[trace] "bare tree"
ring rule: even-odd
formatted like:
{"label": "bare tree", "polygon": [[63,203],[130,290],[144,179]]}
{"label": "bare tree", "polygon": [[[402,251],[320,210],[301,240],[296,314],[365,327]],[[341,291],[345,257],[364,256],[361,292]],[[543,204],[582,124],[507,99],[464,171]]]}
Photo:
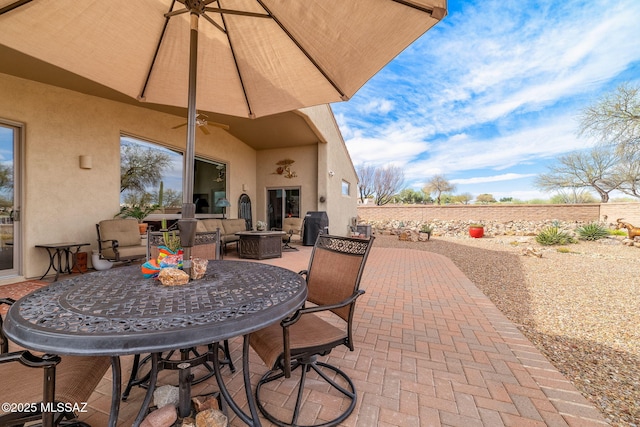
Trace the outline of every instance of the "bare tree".
{"label": "bare tree", "polygon": [[14,183],[13,178],[13,166],[5,164],[0,164],[0,190],[5,190],[12,191]]}
{"label": "bare tree", "polygon": [[603,146],[597,146],[587,152],[583,151],[578,151],[559,157],[555,165],[548,167],[549,172],[539,175],[535,181],[535,186],[545,191],[556,190],[564,191],[568,190],[592,188],[597,192],[604,204],[609,200],[609,193],[620,186],[620,176],[615,173],[615,169],[620,159],[613,150]]}
{"label": "bare tree", "polygon": [[580,117],[579,134],[591,136],[603,142],[615,145],[619,151],[631,146],[638,147],[640,143],[640,87],[623,84],[618,87],[614,93],[606,94],[595,104],[584,109]]}
{"label": "bare tree", "polygon": [[635,150],[628,148],[620,158],[615,168],[614,173],[615,178],[620,184],[617,189],[626,194],[631,196],[640,198],[640,147]]}
{"label": "bare tree", "polygon": [[441,203],[441,197],[443,193],[447,192],[451,192],[455,191],[455,185],[450,183],[443,175],[438,174],[431,177],[427,182],[423,189],[424,193],[429,195],[434,194],[436,195],[436,202],[439,206]]}
{"label": "bare tree", "polygon": [[364,203],[366,199],[374,194],[374,181],[376,168],[371,165],[362,164],[357,167],[356,171],[358,176],[359,181],[358,185],[358,189],[360,196],[361,202]]}
{"label": "bare tree", "polygon": [[373,187],[375,195],[375,205],[383,205],[389,203],[400,190],[404,183],[404,173],[402,169],[396,166],[390,165],[385,167],[375,168]]}
{"label": "bare tree", "polygon": [[127,190],[140,193],[145,193],[147,186],[154,185],[158,185],[162,177],[164,170],[170,166],[171,159],[166,153],[152,148],[144,148],[137,144],[123,144],[121,147],[121,193]]}

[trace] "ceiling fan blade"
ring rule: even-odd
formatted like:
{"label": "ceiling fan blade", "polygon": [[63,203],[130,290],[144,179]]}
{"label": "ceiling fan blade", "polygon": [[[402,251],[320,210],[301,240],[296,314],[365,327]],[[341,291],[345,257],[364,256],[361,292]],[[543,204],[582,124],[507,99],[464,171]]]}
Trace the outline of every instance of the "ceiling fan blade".
{"label": "ceiling fan blade", "polygon": [[186,121],[185,123],[172,127],[171,129],[177,129],[179,128],[187,125]]}
{"label": "ceiling fan blade", "polygon": [[198,126],[202,132],[206,135],[209,135],[210,133],[210,132],[207,128],[207,127],[203,125],[204,126]]}
{"label": "ceiling fan blade", "polygon": [[211,126],[217,127],[225,130],[229,130],[230,128],[230,126],[229,125],[215,122],[207,121],[207,124]]}

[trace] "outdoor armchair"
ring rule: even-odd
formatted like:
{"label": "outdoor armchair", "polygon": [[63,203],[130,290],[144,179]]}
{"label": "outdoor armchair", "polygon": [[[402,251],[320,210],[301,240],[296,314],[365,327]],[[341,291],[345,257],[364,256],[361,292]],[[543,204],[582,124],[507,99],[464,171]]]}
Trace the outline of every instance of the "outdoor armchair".
{"label": "outdoor armchair", "polygon": [[283,224],[282,228],[272,228],[273,231],[283,231],[286,233],[283,237],[283,250],[299,250],[291,245],[292,242],[297,241],[298,242],[302,240],[302,231],[303,219],[301,218],[287,217],[283,219]]}
{"label": "outdoor armchair", "polygon": [[130,218],[124,219],[113,219],[100,221],[96,226],[98,241],[98,248],[101,258],[116,262],[125,261],[130,261],[136,259],[142,259],[146,257],[146,247],[143,246],[137,220]]}
{"label": "outdoor armchair", "polygon": [[[17,405],[12,408],[3,408],[0,414],[0,425],[5,426],[21,425],[33,421],[41,421],[43,426],[57,426],[66,419],[65,425],[87,426],[76,420],[75,410],[81,410],[111,364],[110,357],[74,356],[38,355],[20,348],[9,342],[2,331],[2,321],[0,317],[0,375],[3,391],[3,402]],[[0,304],[11,305],[14,301],[8,298],[0,300]],[[55,412],[41,411],[44,409],[62,409]]]}
{"label": "outdoor armchair", "polygon": [[[354,351],[352,325],[356,299],[365,292],[359,289],[362,273],[374,239],[357,239],[327,235],[319,235],[312,252],[308,270],[301,272],[306,278],[308,289],[307,304],[292,315],[282,321],[251,334],[250,345],[270,369],[260,380],[255,391],[258,408],[267,419],[280,426],[298,426],[299,417],[305,418],[303,404],[307,400],[309,391],[305,391],[305,383],[310,372],[315,371],[310,389],[312,393],[330,394],[336,398],[345,399],[344,411],[332,421],[322,422],[323,426],[337,425],[346,419],[354,409],[356,401],[355,386],[347,374],[335,366],[319,361],[317,357],[327,355],[336,347],[343,345]],[[272,392],[273,387],[267,386],[271,382],[291,377],[294,370],[299,371],[297,398],[290,421],[276,418],[273,412],[268,410],[263,394]],[[317,388],[320,381],[327,382],[330,387]],[[283,408],[277,408],[280,415]]]}

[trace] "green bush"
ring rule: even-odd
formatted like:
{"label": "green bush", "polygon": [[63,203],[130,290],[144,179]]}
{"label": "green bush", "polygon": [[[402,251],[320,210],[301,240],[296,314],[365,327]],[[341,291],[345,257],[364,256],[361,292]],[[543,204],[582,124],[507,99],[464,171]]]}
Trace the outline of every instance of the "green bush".
{"label": "green bush", "polygon": [[581,239],[592,241],[598,240],[605,237],[609,234],[608,230],[600,224],[594,222],[583,226],[576,229],[577,234],[579,235]]}
{"label": "green bush", "polygon": [[548,227],[544,229],[536,236],[536,240],[539,244],[544,245],[557,245],[555,244],[565,245],[571,243],[577,243],[575,239],[569,234],[560,230],[558,227],[552,226],[554,227]]}
{"label": "green bush", "polygon": [[607,231],[609,235],[620,236],[628,236],[628,232],[626,230],[622,229],[608,229]]}
{"label": "green bush", "polygon": [[433,229],[433,227],[428,224],[423,224],[421,227],[420,232],[425,233],[431,233]]}

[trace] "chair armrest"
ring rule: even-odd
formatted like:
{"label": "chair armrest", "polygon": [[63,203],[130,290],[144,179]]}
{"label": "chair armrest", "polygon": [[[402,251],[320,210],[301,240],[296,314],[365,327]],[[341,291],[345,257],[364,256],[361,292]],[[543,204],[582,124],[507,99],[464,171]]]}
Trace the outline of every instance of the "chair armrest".
{"label": "chair armrest", "polygon": [[110,242],[111,247],[114,249],[118,247],[119,245],[119,244],[118,240],[110,239],[106,239],[108,240],[101,240],[98,242],[103,243],[108,243]]}
{"label": "chair armrest", "polygon": [[[3,331],[3,321],[1,316],[0,319],[0,354],[4,354],[8,352],[8,340],[4,334]],[[11,298],[0,298],[0,305],[5,304],[11,306],[14,302],[15,304],[15,300]]]}
{"label": "chair armrest", "polygon": [[294,324],[305,314],[314,313],[331,310],[343,307],[348,305],[352,303],[360,296],[366,292],[363,290],[359,290],[346,299],[342,301],[335,304],[329,305],[316,306],[308,307],[303,307],[297,310],[293,315],[286,318],[281,321],[281,325],[284,329]]}

